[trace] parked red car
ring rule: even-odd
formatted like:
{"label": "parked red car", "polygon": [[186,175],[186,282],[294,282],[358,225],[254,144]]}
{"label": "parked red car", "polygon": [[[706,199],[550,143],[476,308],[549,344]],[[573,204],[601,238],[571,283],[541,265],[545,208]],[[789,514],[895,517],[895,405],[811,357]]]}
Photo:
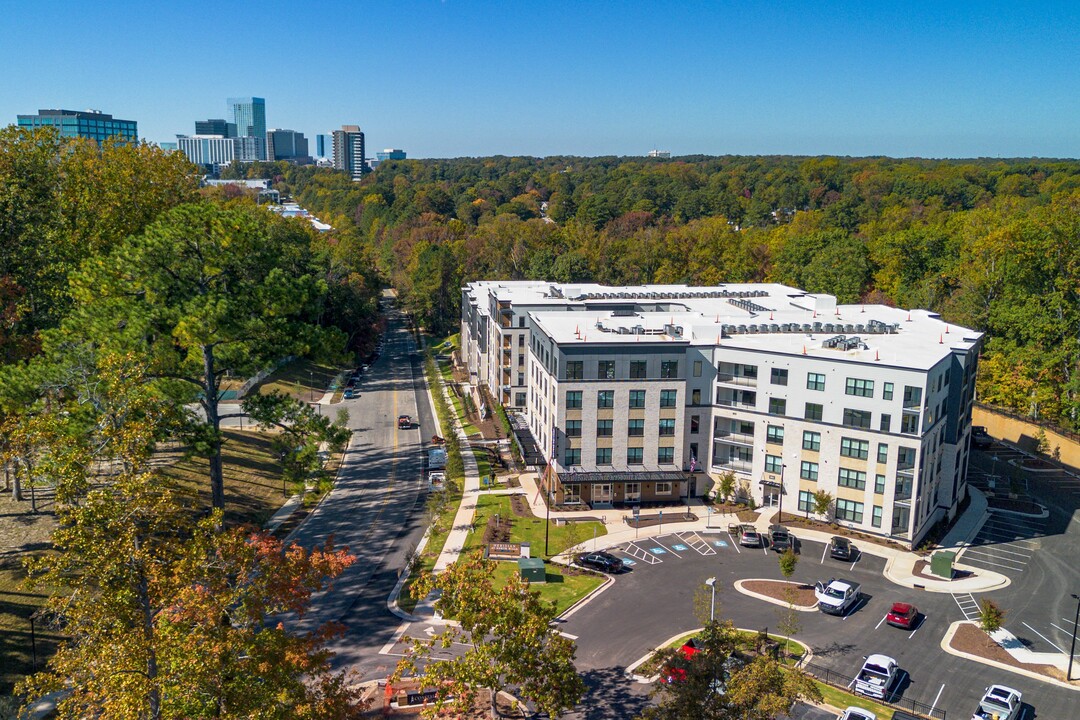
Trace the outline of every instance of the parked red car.
{"label": "parked red car", "polygon": [[893,604],[885,619],[888,624],[896,627],[910,630],[916,625],[919,614],[918,608],[911,604],[902,602],[898,602]]}
{"label": "parked red car", "polygon": [[[668,683],[681,682],[686,680],[686,670],[684,667],[672,666],[665,669],[661,682]],[[690,637],[679,649],[679,653],[685,661],[690,661],[700,650],[697,646],[694,639]]]}

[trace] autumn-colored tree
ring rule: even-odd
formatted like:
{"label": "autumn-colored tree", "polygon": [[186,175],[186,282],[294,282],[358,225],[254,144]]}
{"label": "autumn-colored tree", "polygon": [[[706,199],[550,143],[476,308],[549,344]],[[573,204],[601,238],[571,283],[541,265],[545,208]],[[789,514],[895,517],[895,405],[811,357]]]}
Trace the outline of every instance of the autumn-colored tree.
{"label": "autumn-colored tree", "polygon": [[[59,718],[109,717],[119,720],[155,720],[199,718],[352,718],[359,710],[358,693],[347,675],[331,672],[326,643],[339,629],[328,626],[302,636],[266,621],[280,612],[303,613],[313,594],[354,561],[352,556],[329,545],[309,552],[295,546],[287,547],[265,533],[243,528],[220,531],[220,510],[198,521],[191,511],[190,500],[149,469],[140,450],[152,442],[155,433],[147,421],[126,424],[121,442],[131,451],[126,467],[107,484],[87,492],[79,504],[62,505],[53,542],[56,551],[29,563],[31,583],[55,591],[46,607],[50,617],[69,637],[43,671],[22,681],[16,691],[29,701],[57,691]],[[68,464],[65,472],[78,473],[86,465]]]}
{"label": "autumn-colored tree", "polygon": [[782,574],[786,578],[790,578],[793,574],[796,568],[798,560],[798,556],[790,546],[789,548],[779,555],[778,560],[779,567]]}
{"label": "autumn-colored tree", "polygon": [[[538,711],[556,717],[576,705],[584,691],[584,685],[573,664],[575,647],[572,641],[556,632],[550,625],[556,614],[554,603],[545,603],[516,572],[499,588],[493,581],[495,563],[470,554],[437,575],[418,578],[417,589],[421,597],[434,589],[441,591],[435,607],[440,614],[457,622],[439,636],[428,640],[416,639],[394,673],[391,682],[420,671],[421,683],[438,691],[436,700],[427,710],[428,716],[433,716],[449,707],[459,711],[474,706],[478,690],[487,689],[494,695],[505,688],[513,688],[516,696],[534,705]],[[428,661],[438,649],[451,647],[455,642],[468,647],[462,655],[440,662]]]}

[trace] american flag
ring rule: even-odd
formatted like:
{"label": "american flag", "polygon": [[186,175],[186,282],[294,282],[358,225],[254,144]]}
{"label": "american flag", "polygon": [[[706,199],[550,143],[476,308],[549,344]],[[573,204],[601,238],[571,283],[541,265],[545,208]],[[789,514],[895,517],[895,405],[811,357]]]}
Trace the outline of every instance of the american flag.
{"label": "american flag", "polygon": [[690,461],[689,472],[696,472],[697,466],[696,457],[692,455]]}

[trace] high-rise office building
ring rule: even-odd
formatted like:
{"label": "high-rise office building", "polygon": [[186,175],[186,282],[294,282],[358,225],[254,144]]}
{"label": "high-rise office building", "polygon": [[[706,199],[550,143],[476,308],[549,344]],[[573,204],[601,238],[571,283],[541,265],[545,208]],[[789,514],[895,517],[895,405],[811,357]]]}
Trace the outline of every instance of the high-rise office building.
{"label": "high-rise office building", "polygon": [[229,98],[227,102],[230,112],[230,116],[236,127],[236,137],[251,137],[260,138],[262,146],[259,156],[253,159],[262,160],[266,159],[265,143],[266,139],[266,124],[265,99],[256,97],[244,97],[240,98]]}
{"label": "high-rise office building", "polygon": [[224,137],[234,137],[238,136],[237,127],[234,123],[230,123],[224,119],[207,119],[209,120],[195,122],[195,135],[218,135]]}
{"label": "high-rise office building", "polygon": [[332,135],[328,134],[318,134],[316,137],[316,157],[323,158],[332,159],[333,155],[333,150]]}
{"label": "high-rise office building", "polygon": [[271,161],[284,160],[302,164],[311,162],[308,150],[308,140],[302,133],[286,129],[272,129],[267,132],[267,158]]}
{"label": "high-rise office building", "polygon": [[390,160],[402,160],[406,159],[406,154],[405,150],[388,148],[376,153],[376,159],[380,162]]}
{"label": "high-rise office building", "polygon": [[353,180],[361,180],[368,169],[365,160],[365,142],[364,133],[355,125],[345,125],[339,130],[333,131],[333,162],[336,169],[348,171]]}
{"label": "high-rise office building", "polygon": [[201,135],[189,136],[177,135],[177,141],[180,151],[184,153],[192,163],[211,169],[230,163],[236,158],[238,138],[229,138],[218,135]]}
{"label": "high-rise office building", "polygon": [[137,123],[133,121],[116,119],[112,115],[93,110],[75,111],[56,109],[40,109],[36,115],[17,115],[18,127],[27,128],[56,127],[62,137],[91,139],[100,143],[107,139],[114,138],[133,144],[138,142]]}

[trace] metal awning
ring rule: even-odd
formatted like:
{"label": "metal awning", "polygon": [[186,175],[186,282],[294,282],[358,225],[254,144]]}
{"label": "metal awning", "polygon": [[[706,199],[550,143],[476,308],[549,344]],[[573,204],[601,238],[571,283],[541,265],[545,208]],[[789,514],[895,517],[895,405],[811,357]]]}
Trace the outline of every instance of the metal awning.
{"label": "metal awning", "polygon": [[652,482],[679,482],[689,480],[693,475],[679,471],[642,471],[638,472],[626,471],[598,472],[574,472],[560,473],[558,479],[563,484],[631,483]]}
{"label": "metal awning", "polygon": [[539,446],[524,419],[519,413],[508,413],[514,437],[522,456],[523,460],[526,465],[539,467],[546,466],[546,460],[540,451]]}

